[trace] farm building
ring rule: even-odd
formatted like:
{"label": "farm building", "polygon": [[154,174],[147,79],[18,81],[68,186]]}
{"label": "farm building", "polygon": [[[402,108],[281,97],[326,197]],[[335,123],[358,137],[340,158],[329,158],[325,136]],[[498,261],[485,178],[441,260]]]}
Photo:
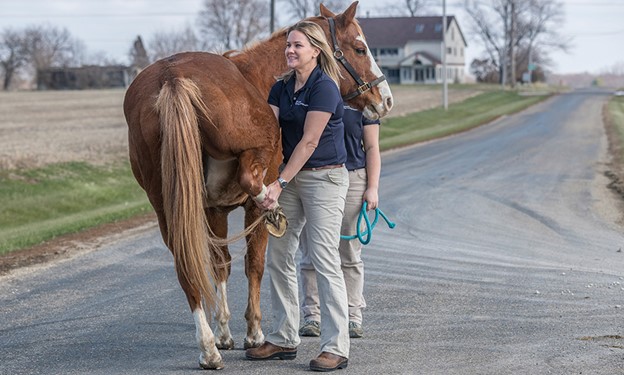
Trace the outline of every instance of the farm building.
{"label": "farm building", "polygon": [[441,83],[443,79],[443,53],[446,53],[447,63],[447,81],[461,83],[465,82],[465,50],[467,44],[456,18],[452,16],[447,16],[446,45],[446,51],[443,51],[444,47],[442,31],[443,16],[424,16],[418,17],[358,18],[358,20],[366,36],[368,45],[379,66],[390,83],[408,84],[421,83]]}
{"label": "farm building", "polygon": [[39,70],[37,74],[37,88],[40,90],[71,90],[127,87],[133,78],[132,69],[128,67],[120,65],[112,66],[94,66],[72,67],[50,68]]}

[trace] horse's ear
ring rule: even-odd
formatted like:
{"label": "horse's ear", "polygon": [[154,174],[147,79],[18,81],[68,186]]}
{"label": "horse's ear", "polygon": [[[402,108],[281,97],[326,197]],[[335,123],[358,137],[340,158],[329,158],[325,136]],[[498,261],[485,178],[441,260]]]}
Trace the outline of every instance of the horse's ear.
{"label": "horse's ear", "polygon": [[327,8],[325,6],[322,2],[320,5],[320,15],[326,18],[332,18],[336,15]]}
{"label": "horse's ear", "polygon": [[349,21],[354,19],[359,1],[355,1],[343,12],[342,17]]}

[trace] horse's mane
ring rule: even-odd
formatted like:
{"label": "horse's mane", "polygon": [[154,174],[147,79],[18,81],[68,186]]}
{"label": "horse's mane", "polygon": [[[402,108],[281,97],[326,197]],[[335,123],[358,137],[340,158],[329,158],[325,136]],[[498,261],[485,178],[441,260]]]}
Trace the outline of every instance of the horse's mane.
{"label": "horse's mane", "polygon": [[278,30],[274,31],[269,37],[262,39],[253,41],[247,44],[241,49],[229,50],[221,54],[228,59],[237,55],[249,52],[257,48],[261,44],[267,41],[271,40],[275,38],[279,38],[284,36],[288,28],[289,27],[283,27]]}

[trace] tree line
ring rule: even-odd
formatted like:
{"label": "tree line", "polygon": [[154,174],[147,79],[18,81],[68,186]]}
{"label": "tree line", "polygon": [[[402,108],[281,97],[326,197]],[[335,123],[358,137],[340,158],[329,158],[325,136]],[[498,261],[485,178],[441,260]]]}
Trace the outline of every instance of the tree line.
{"label": "tree line", "polygon": [[[557,33],[557,25],[563,20],[563,7],[558,0],[464,0],[463,8],[469,16],[467,24],[461,26],[473,40],[477,39],[484,50],[483,56],[470,63],[471,71],[478,81],[487,82],[515,83],[522,78],[523,72],[531,72],[534,80],[544,74],[544,67],[549,66],[548,54],[554,49],[569,49],[569,40]],[[156,32],[144,43],[140,36],[129,42],[128,57],[131,65],[141,68],[156,60],[181,51],[196,50],[222,51],[241,48],[250,42],[269,36],[273,20],[271,9],[276,1],[281,17],[288,19],[287,23],[318,14],[321,1],[327,8],[339,11],[346,8],[352,0],[229,0],[204,0],[197,18],[196,27],[187,26],[181,30]],[[7,28],[0,32],[0,75],[3,80],[3,90],[9,90],[17,76],[32,80],[40,70],[53,67],[73,67],[89,64],[96,65],[115,64],[124,65],[106,58],[103,53],[88,55],[85,43],[71,35],[67,29],[49,25],[33,25],[21,29]],[[374,10],[374,16],[416,16],[434,12],[439,15],[440,0],[389,0]]]}

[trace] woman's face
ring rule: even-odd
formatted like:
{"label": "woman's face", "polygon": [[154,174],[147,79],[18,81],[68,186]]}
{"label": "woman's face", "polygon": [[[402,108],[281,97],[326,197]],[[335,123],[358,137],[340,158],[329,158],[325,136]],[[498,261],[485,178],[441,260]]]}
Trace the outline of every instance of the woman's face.
{"label": "woman's face", "polygon": [[293,29],[288,35],[285,53],[288,67],[297,70],[317,66],[316,58],[321,51],[317,48],[312,46],[304,33]]}

